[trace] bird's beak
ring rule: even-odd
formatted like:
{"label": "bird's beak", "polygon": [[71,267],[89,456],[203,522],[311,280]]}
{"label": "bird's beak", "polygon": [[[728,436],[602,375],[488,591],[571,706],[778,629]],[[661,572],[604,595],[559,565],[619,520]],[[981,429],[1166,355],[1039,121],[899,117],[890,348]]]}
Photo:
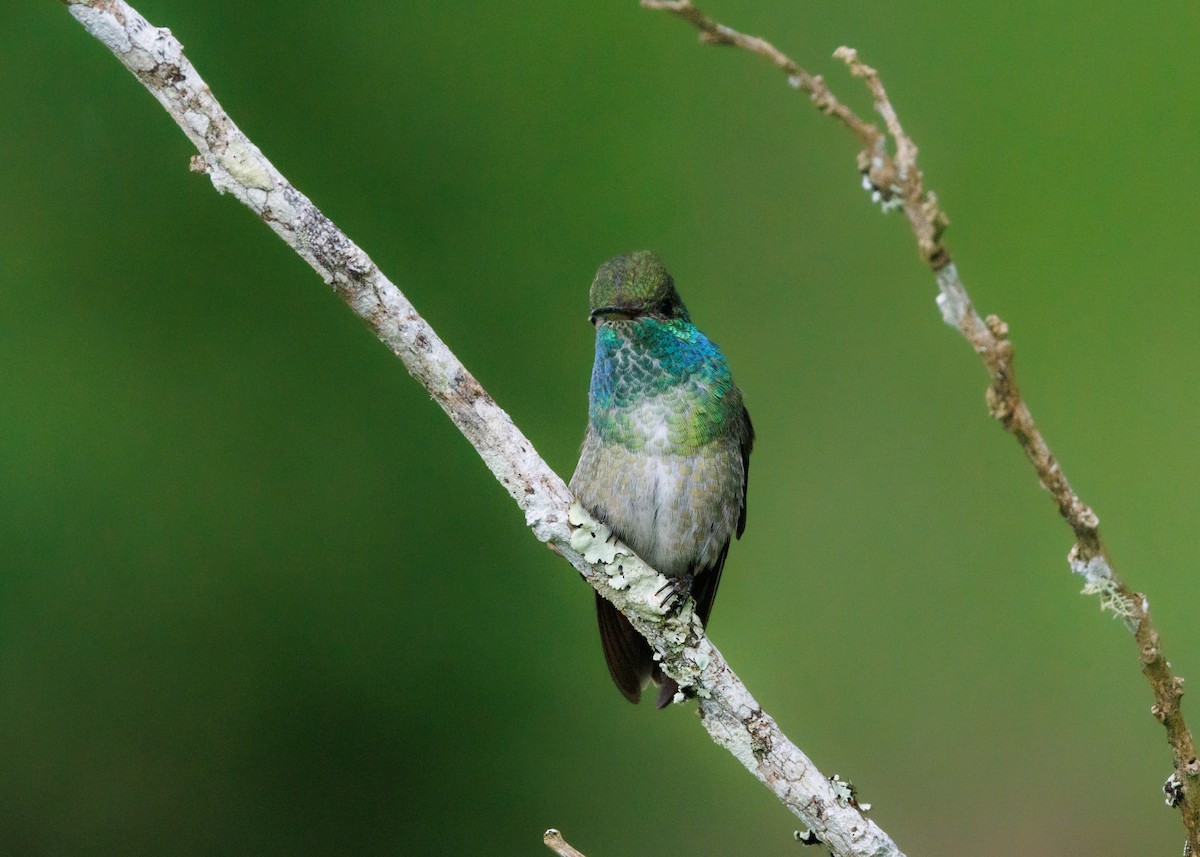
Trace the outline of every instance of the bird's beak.
{"label": "bird's beak", "polygon": [[589,320],[593,325],[602,320],[627,320],[633,317],[632,313],[628,308],[619,306],[607,306],[593,309],[589,315]]}

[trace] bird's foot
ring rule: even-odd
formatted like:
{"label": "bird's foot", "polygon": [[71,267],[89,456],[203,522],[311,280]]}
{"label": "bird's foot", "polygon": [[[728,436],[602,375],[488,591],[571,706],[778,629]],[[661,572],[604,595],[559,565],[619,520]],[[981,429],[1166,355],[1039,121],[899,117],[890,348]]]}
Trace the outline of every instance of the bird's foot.
{"label": "bird's foot", "polygon": [[676,614],[683,608],[691,591],[693,578],[690,573],[681,577],[667,577],[664,585],[657,590],[655,594],[660,600],[661,608],[666,615]]}
{"label": "bird's foot", "polygon": [[673,578],[666,578],[666,581],[655,593],[656,598],[660,599],[660,605],[663,612],[669,614],[682,603],[682,597],[683,593],[680,591],[679,582]]}

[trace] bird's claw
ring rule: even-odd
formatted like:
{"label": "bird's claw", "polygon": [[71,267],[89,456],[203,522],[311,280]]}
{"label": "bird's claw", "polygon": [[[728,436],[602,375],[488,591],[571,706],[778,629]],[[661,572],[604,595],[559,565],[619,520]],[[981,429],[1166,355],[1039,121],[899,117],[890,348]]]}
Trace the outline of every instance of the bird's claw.
{"label": "bird's claw", "polygon": [[665,613],[670,611],[672,607],[680,600],[680,593],[676,581],[668,577],[665,582],[655,593],[655,597],[660,599],[662,609]]}
{"label": "bird's claw", "polygon": [[691,589],[691,582],[689,578],[674,578],[668,577],[663,585],[656,591],[655,596],[659,598],[663,612],[668,615],[679,612],[685,604]]}

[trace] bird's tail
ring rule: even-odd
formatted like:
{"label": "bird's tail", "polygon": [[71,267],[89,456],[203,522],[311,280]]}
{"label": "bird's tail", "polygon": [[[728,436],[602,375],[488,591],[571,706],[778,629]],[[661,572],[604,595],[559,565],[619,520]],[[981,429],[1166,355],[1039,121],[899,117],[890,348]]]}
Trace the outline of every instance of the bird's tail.
{"label": "bird's tail", "polygon": [[608,601],[596,593],[596,607],[601,640],[606,662],[614,683],[627,700],[635,704],[639,702],[642,689],[648,680],[653,680],[659,688],[656,704],[660,709],[669,705],[678,690],[677,682],[663,674],[655,660],[650,646],[623,615]]}

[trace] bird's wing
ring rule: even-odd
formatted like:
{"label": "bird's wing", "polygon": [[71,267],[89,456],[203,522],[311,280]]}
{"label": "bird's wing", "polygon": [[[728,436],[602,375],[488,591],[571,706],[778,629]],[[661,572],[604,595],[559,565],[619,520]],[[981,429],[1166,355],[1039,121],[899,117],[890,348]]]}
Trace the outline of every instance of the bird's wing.
{"label": "bird's wing", "polygon": [[744,531],[746,522],[746,500],[748,489],[749,458],[754,443],[755,435],[748,411],[743,407],[741,425],[741,442],[740,447],[743,469],[743,480],[741,506],[735,535],[740,539]]}
{"label": "bird's wing", "polygon": [[[715,561],[706,568],[696,570],[691,593],[695,601],[696,612],[703,625],[707,625],[719,584],[731,541],[727,539]],[[754,440],[754,432],[748,412],[743,408],[739,429],[740,449],[743,472],[742,494],[739,515],[735,532],[739,539],[745,530],[746,516],[746,497],[748,484],[749,458]]]}

